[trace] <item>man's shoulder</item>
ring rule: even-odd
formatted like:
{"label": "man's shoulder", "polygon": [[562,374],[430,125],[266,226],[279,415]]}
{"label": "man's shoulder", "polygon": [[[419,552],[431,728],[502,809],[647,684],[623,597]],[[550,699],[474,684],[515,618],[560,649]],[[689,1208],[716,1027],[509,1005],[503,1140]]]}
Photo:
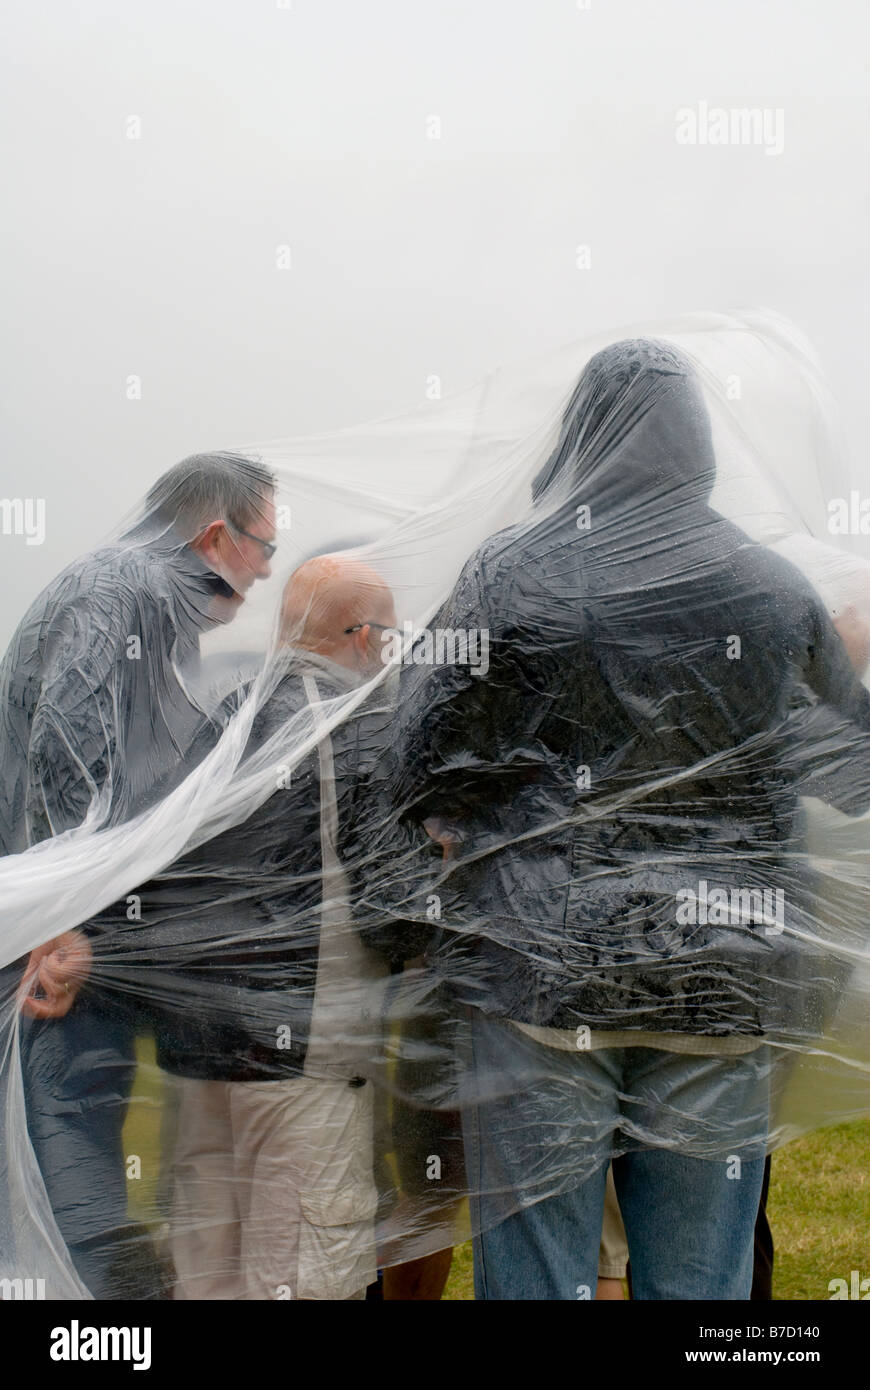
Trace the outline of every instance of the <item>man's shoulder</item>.
{"label": "man's shoulder", "polygon": [[[261,743],[294,717],[310,703],[305,681],[306,667],[294,663],[291,667],[279,674],[273,689],[263,698],[261,706],[255,715],[252,730],[252,741]],[[318,693],[321,699],[327,699],[338,692],[317,672]],[[248,692],[253,693],[255,682],[248,686]]]}
{"label": "man's shoulder", "polygon": [[161,561],[146,547],[114,542],[108,542],[77,557],[62,570],[54,582],[82,580],[105,574],[149,574]]}
{"label": "man's shoulder", "polygon": [[737,566],[751,576],[758,592],[763,593],[776,603],[780,616],[785,617],[787,613],[795,611],[805,616],[808,609],[821,609],[823,605],[818,592],[805,572],[787,554],[781,553],[769,546],[748,541],[736,553]]}
{"label": "man's shoulder", "polygon": [[497,578],[501,571],[509,569],[515,564],[517,555],[530,549],[527,528],[521,524],[517,524],[490,535],[478,548],[472,558],[471,564],[487,579]]}
{"label": "man's shoulder", "polygon": [[[316,731],[315,715],[310,717],[310,721],[297,719],[314,701],[315,707],[348,695],[350,691],[346,682],[332,678],[327,670],[296,663],[278,679],[273,690],[264,699],[253,721],[249,747],[259,747],[282,728],[287,727],[289,737],[288,752],[299,742]],[[382,698],[375,695],[344,715],[330,730],[330,739],[334,756],[344,755],[348,748],[363,742],[375,743],[393,716]]]}
{"label": "man's shoulder", "polygon": [[157,572],[154,558],[140,548],[107,545],[76,558],[62,570],[36,598],[24,620],[42,615],[47,616],[78,604],[89,605],[96,599],[111,599],[114,606],[135,605],[143,591],[147,591]]}
{"label": "man's shoulder", "polygon": [[457,579],[451,596],[446,605],[445,613],[455,616],[466,609],[474,610],[484,603],[491,601],[500,583],[508,573],[511,563],[515,563],[516,538],[517,528],[509,528],[488,537],[478,546],[465,563]]}
{"label": "man's shoulder", "polygon": [[106,612],[131,611],[140,597],[149,573],[147,560],[113,546],[106,546],[76,558],[57,574],[33,600],[18,624],[10,641],[5,660],[14,664],[20,660],[22,651],[31,654],[40,649],[56,630],[80,619],[99,630]]}

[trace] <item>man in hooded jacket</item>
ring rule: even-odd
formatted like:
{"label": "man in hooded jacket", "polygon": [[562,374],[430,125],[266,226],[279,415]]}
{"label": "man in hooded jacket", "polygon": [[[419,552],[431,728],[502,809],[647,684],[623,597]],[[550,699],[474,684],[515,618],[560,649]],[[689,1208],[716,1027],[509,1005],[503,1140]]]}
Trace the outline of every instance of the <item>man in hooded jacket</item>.
{"label": "man in hooded jacket", "polygon": [[[535,483],[533,520],[490,538],[468,562],[439,624],[489,633],[490,664],[485,678],[459,666],[408,670],[390,776],[405,821],[433,826],[455,847],[440,890],[442,939],[436,966],[468,1013],[471,1067],[466,1109],[466,1158],[474,1203],[476,1289],[487,1298],[584,1298],[593,1290],[609,1155],[628,1236],[635,1298],[747,1298],[768,1127],[773,1041],[799,1045],[819,1039],[844,975],[819,938],[809,875],[803,866],[799,794],[821,797],[851,815],[870,806],[870,703],[816,594],[798,571],[710,509],[716,467],[706,406],[689,363],[665,343],[635,339],[606,348],[589,362],[565,411],[558,447]],[[708,901],[735,903],[737,913],[708,913]]]}

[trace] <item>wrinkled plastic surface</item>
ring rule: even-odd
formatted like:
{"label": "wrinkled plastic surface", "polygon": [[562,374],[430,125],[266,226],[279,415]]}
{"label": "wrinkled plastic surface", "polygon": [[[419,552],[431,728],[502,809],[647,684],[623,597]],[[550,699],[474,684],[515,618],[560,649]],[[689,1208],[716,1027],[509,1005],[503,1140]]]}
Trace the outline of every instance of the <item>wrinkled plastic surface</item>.
{"label": "wrinkled plastic surface", "polygon": [[[275,496],[255,468],[235,522],[232,566],[219,575],[175,518],[172,487],[157,488],[111,541],[66,569],[25,615],[1,666],[0,1101],[5,1144],[0,1172],[0,1278],[44,1280],[48,1297],[341,1298],[357,1297],[379,1268],[436,1250],[545,1197],[575,1190],[614,1156],[653,1146],[712,1161],[753,1158],[803,1131],[870,1111],[869,900],[870,699],[863,683],[870,627],[870,570],[859,536],[830,534],[830,500],[850,496],[830,398],[812,354],[791,325],[761,314],[697,317],[575,346],[409,415],[319,438],[271,442],[240,451],[274,472]],[[75,999],[64,1018],[32,1018],[38,948],[65,934]]]}

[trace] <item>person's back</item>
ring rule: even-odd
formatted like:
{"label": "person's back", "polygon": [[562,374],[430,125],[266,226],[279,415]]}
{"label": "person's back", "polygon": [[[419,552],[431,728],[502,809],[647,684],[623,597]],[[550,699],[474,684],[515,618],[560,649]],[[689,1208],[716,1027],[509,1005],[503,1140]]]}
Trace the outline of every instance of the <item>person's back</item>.
{"label": "person's back", "polygon": [[[565,436],[542,484],[538,518],[488,540],[465,569],[443,624],[488,628],[490,669],[485,679],[456,668],[425,677],[406,717],[409,770],[398,775],[408,801],[423,789],[415,814],[454,815],[474,862],[459,862],[448,886],[454,919],[489,921],[467,968],[470,999],[480,995],[482,973],[494,1008],[530,1023],[706,1033],[759,1033],[775,1025],[816,1030],[833,986],[792,936],[780,941],[758,921],[679,921],[679,893],[716,887],[772,902],[783,892],[794,927],[808,908],[799,863],[798,792],[820,795],[851,812],[870,804],[870,704],[814,591],[791,564],[753,542],[708,506],[715,468],[706,413],[683,366],[665,351],[617,344],[585,378],[566,414]],[[831,760],[832,738],[864,753],[846,769]],[[819,993],[798,999],[797,983],[814,977]],[[621,355],[630,363],[628,380],[613,370]]]}
{"label": "person's back", "polygon": [[120,822],[159,796],[206,717],[190,698],[183,682],[195,674],[199,653],[197,611],[207,607],[213,577],[192,551],[116,543],[84,555],[70,564],[35,600],[14,633],[0,667],[0,853],[15,853],[83,821],[92,797],[111,782],[111,805],[106,807],[108,822]]}
{"label": "person's back", "polygon": [[[797,571],[712,512],[695,545],[681,540],[678,553],[686,574],[669,576],[642,555],[627,564],[615,559],[606,542],[578,538],[567,522],[564,533],[522,537],[500,558],[501,538],[495,538],[479,558],[498,661],[511,663],[535,697],[512,702],[519,732],[540,743],[554,774],[562,774],[566,814],[578,801],[577,768],[589,766],[587,805],[607,798],[616,820],[588,833],[618,836],[621,848],[660,847],[665,834],[655,829],[661,816],[668,817],[667,839],[696,845],[708,826],[714,847],[729,823],[769,821],[775,839],[787,842],[795,776],[775,772],[771,760],[779,742],[787,743],[801,706],[815,703],[806,681],[813,650],[828,635],[819,630],[819,602]],[[522,573],[522,596],[508,592],[507,574],[514,569]],[[645,800],[653,802],[649,839],[644,832]],[[751,739],[743,764],[729,754]],[[628,797],[625,819],[619,815],[619,799]],[[684,813],[691,800],[691,825]]]}
{"label": "person's back", "polygon": [[752,1279],[752,1240],[764,1170],[775,1043],[817,1042],[841,978],[838,959],[821,938],[796,815],[799,793],[815,794],[852,813],[870,805],[870,704],[820,603],[796,570],[756,545],[709,507],[716,468],[707,411],[689,364],[665,344],[639,340],[607,348],[588,363],[563,418],[561,438],[534,487],[539,505],[529,524],[489,539],[467,566],[438,625],[488,631],[489,670],[476,676],[458,667],[409,675],[391,778],[404,819],[433,828],[453,853],[441,880],[440,972],[467,1009],[466,1158],[475,1179],[475,1288],[485,1298],[571,1298],[595,1282],[607,1164],[611,1160],[631,1251],[635,1298],[748,1298]]}

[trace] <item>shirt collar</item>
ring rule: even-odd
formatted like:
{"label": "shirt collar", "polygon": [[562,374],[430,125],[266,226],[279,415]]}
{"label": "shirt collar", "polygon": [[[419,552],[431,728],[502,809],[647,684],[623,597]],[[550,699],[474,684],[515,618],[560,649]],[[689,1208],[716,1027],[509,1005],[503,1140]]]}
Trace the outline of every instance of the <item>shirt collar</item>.
{"label": "shirt collar", "polygon": [[313,675],[320,674],[328,678],[330,682],[343,690],[352,690],[358,688],[363,682],[359,673],[340,664],[319,653],[312,652],[296,646],[288,646],[283,650],[290,669],[287,674],[309,673]]}

